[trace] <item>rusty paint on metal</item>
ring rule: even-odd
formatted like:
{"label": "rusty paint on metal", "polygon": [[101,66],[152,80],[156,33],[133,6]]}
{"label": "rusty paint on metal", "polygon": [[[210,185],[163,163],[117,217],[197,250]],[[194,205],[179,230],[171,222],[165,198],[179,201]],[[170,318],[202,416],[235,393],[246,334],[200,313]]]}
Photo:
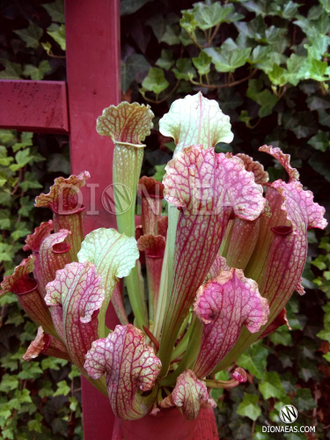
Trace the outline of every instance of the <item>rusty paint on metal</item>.
{"label": "rusty paint on metal", "polygon": [[19,80],[0,80],[0,127],[3,128],[45,133],[68,133],[69,129],[67,105],[66,83],[62,81],[41,81]]}

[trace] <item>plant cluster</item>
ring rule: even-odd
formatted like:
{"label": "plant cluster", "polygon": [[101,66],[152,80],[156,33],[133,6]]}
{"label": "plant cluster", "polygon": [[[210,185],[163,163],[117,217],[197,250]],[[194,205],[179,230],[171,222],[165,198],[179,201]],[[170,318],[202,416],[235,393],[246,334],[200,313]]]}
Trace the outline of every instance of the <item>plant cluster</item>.
{"label": "plant cluster", "polygon": [[[183,39],[180,18],[191,13],[198,24],[194,30],[199,45],[203,45],[203,27],[215,22],[204,23],[198,11],[207,18],[208,3],[195,5],[184,2],[146,2],[122,1],[122,88],[126,99],[143,101],[139,92],[151,66],[161,68],[169,86],[156,96],[148,85],[144,92],[147,99],[158,102],[150,104],[156,116],[162,115],[176,97],[202,89],[203,93],[219,102],[224,112],[230,115],[235,138],[231,146],[219,144],[216,151],[245,152],[260,160],[256,147],[265,142],[278,146],[291,155],[293,165],[300,169],[302,182],[316,193],[317,200],[326,205],[330,176],[328,127],[330,102],[325,81],[328,43],[327,27],[327,3],[314,0],[305,4],[293,2],[246,1],[226,2],[225,11],[230,9],[233,20],[213,25],[211,36],[209,47],[220,53],[221,44],[229,38],[240,44],[244,39],[244,28],[250,29],[247,46],[254,52],[259,44],[264,52],[275,50],[277,58],[268,72],[248,62],[230,72],[217,72],[215,64],[211,63],[208,75],[211,87],[199,87],[191,82],[208,83],[205,74],[200,80],[195,65],[190,63],[193,78],[184,75],[177,80],[174,69],[179,71],[190,58],[204,58],[204,48],[199,48],[190,37]],[[309,234],[310,253],[303,276],[304,288],[313,289],[313,293],[300,298],[293,297],[288,304],[288,317],[292,330],[283,327],[251,348],[248,356],[242,355],[238,363],[249,372],[245,391],[242,386],[231,390],[213,390],[212,395],[218,402],[219,426],[226,427],[226,438],[249,438],[254,433],[255,438],[266,438],[261,432],[260,424],[278,422],[277,408],[287,395],[301,411],[299,421],[305,425],[318,423],[318,437],[323,439],[322,427],[330,424],[326,409],[330,393],[326,379],[330,374],[329,367],[325,360],[329,353],[328,308],[326,304],[328,292],[329,251],[325,237],[317,250],[319,235]],[[2,78],[12,79],[27,78],[65,79],[65,59],[60,47],[46,31],[52,22],[63,30],[63,7],[60,2],[49,3],[47,12],[40,1],[23,5],[4,1],[1,5],[1,24],[0,49],[0,61],[3,66]],[[66,432],[61,416],[53,423],[47,415],[63,402],[63,418],[68,410],[68,397],[52,396],[51,389],[56,390],[56,361],[48,357],[42,367],[55,366],[45,373],[34,371],[34,378],[23,382],[19,379],[19,388],[28,389],[38,409],[28,419],[38,418],[42,433],[27,430],[25,412],[15,410],[13,419],[8,419],[8,403],[15,406],[15,390],[1,393],[1,408],[5,405],[1,424],[9,429],[4,433],[10,438],[49,438],[50,428],[53,438],[72,438],[72,431]],[[8,381],[10,375],[17,374],[24,368],[17,348],[31,340],[36,329],[17,305],[16,298],[7,295],[1,298],[2,382]],[[38,135],[33,138],[33,143],[47,160],[33,165],[38,181],[47,187],[49,183],[47,173],[69,174],[68,154],[57,154],[64,138]],[[155,179],[162,180],[164,173],[164,164],[172,157],[173,145],[169,139],[160,138],[155,129],[148,140],[143,168],[145,175],[155,174]],[[263,34],[265,26],[278,28],[283,34],[274,46]],[[282,170],[270,160],[263,160],[272,179],[284,177]],[[290,82],[288,58],[299,60],[294,55],[301,57],[303,70],[294,72]],[[15,224],[21,206],[18,197],[15,203],[2,208],[11,212],[11,225]],[[30,232],[40,220],[34,208],[28,217],[21,216]],[[48,383],[49,397],[44,397],[41,406],[36,399],[44,380],[48,381],[50,375],[52,379]],[[314,67],[320,68],[320,77],[313,80],[302,78],[304,69],[317,76]],[[22,238],[15,242],[16,262],[21,258]],[[17,366],[15,370],[7,366],[7,360],[17,352]],[[27,189],[27,206],[32,207],[35,190]],[[8,145],[7,154],[15,160],[15,153],[9,147],[16,142],[13,138]],[[272,83],[273,76],[283,77],[287,84]],[[261,27],[262,35],[251,31],[250,23]],[[284,37],[287,46],[282,52],[277,49]],[[34,47],[17,34],[16,30],[26,35]],[[1,235],[12,242],[10,229]],[[41,44],[52,45],[48,56]],[[288,434],[286,438],[306,438],[299,434]],[[280,392],[269,386],[274,379],[278,385]],[[11,265],[8,261],[3,263],[9,273]],[[322,330],[322,305],[324,309],[324,330]],[[59,380],[69,380],[63,371]],[[6,147],[7,131],[1,141]],[[318,63],[309,64],[308,59],[317,59]],[[74,423],[79,425],[79,409]],[[34,360],[33,364],[41,368],[41,362]],[[35,32],[27,30],[33,22]],[[20,133],[13,135],[22,143]],[[217,379],[228,380],[224,373]],[[295,21],[305,22],[305,29]],[[266,388],[271,391],[267,394],[260,392]],[[273,108],[267,117],[267,107]],[[79,391],[73,395],[79,400]],[[80,388],[76,381],[74,389]],[[316,258],[315,265],[309,263]]]}
{"label": "plant cluster", "polygon": [[[257,147],[266,141],[291,155],[293,165],[301,171],[302,182],[310,188],[323,205],[328,206],[328,197],[330,176],[329,131],[329,112],[330,104],[326,75],[319,76],[314,68],[321,65],[324,73],[328,68],[328,42],[329,10],[326,2],[311,1],[307,3],[272,1],[236,1],[232,2],[201,2],[189,5],[180,3],[155,5],[151,2],[142,7],[141,3],[133,1],[131,10],[123,8],[122,27],[122,82],[125,98],[140,99],[140,89],[149,101],[156,116],[160,116],[176,97],[200,90],[207,96],[217,100],[224,112],[230,115],[235,137],[231,145],[219,144],[215,151],[246,153],[266,163],[268,172],[273,179],[284,176],[282,170],[274,163],[260,158]],[[327,277],[329,252],[326,248],[327,238],[322,239],[321,248],[317,247],[321,234],[315,235],[309,231],[310,250],[303,277],[303,285],[308,289],[314,289],[313,294],[300,298],[299,303],[293,298],[289,301],[288,317],[292,330],[282,327],[263,342],[255,344],[252,352],[261,368],[258,374],[251,360],[239,364],[249,370],[254,381],[246,387],[248,405],[236,412],[243,395],[242,389],[219,391],[220,425],[227,427],[226,438],[248,438],[254,432],[255,438],[263,438],[260,425],[270,421],[275,424],[279,421],[274,404],[281,400],[274,390],[273,395],[264,396],[258,389],[266,379],[267,371],[271,371],[283,384],[281,396],[290,396],[297,405],[301,403],[300,396],[306,395],[306,404],[301,419],[304,423],[322,421],[326,427],[330,423],[325,406],[330,392],[327,382],[330,372],[326,359],[329,350]],[[147,145],[144,169],[158,180],[163,178],[165,164],[171,156],[174,147],[169,138],[159,138],[156,132]],[[228,54],[224,49],[234,42],[241,50]],[[253,57],[259,53],[264,55],[262,63],[253,63]],[[300,61],[293,73],[294,78],[289,76],[293,60]],[[205,73],[197,68],[202,60],[208,65]],[[287,434],[286,438],[305,438],[304,434]],[[159,82],[164,91],[154,90],[160,77],[166,79]],[[237,53],[241,55],[240,66],[235,66]],[[272,33],[280,35],[274,40],[270,39]],[[210,18],[210,10],[219,11]],[[325,435],[319,425],[319,436]],[[316,264],[309,265],[319,255]],[[324,293],[316,291],[318,285]],[[180,75],[181,66],[184,74]]]}
{"label": "plant cluster", "polygon": [[[88,172],[56,179],[48,194],[40,194],[35,201],[35,207],[49,207],[53,213],[53,219],[43,223],[27,238],[24,249],[31,252],[1,284],[2,293],[15,293],[21,306],[40,328],[23,357],[28,362],[43,353],[72,361],[83,375],[101,392],[108,395],[114,414],[121,420],[136,420],[167,407],[178,407],[187,420],[196,420],[201,409],[215,407],[216,403],[209,394],[208,388],[229,389],[247,381],[247,372],[240,367],[234,369],[230,380],[216,379],[215,374],[226,371],[251,344],[274,332],[279,326],[288,325],[285,306],[294,291],[305,294],[301,279],[307,255],[307,229],[326,227],[325,209],[313,201],[313,194],[303,189],[297,170],[290,165],[290,156],[271,146],[263,145],[259,150],[275,158],[288,173],[288,182],[278,179],[269,184],[269,176],[261,164],[245,154],[215,153],[214,148],[219,142],[230,143],[233,138],[229,117],[223,114],[216,101],[206,99],[199,93],[175,101],[160,121],[160,130],[163,135],[172,137],[176,146],[173,159],[167,164],[163,184],[148,176],[139,179],[142,166],[145,137],[149,135],[154,115],[148,106],[125,102],[105,109],[97,121],[97,133],[111,138],[114,143],[113,170],[114,197],[118,230],[101,228],[83,236],[83,206],[78,194],[90,176]],[[106,327],[105,318],[111,300],[121,324],[112,329]],[[142,200],[141,227],[135,228],[135,209],[138,184]],[[120,281],[123,277],[134,317],[126,315]],[[131,203],[123,211],[122,188],[129,194]],[[163,197],[167,203],[167,216],[161,216]],[[275,374],[269,373],[268,383],[274,388]],[[148,283],[143,280],[144,256]],[[250,403],[243,400],[240,412]],[[265,385],[260,391],[269,394]]]}

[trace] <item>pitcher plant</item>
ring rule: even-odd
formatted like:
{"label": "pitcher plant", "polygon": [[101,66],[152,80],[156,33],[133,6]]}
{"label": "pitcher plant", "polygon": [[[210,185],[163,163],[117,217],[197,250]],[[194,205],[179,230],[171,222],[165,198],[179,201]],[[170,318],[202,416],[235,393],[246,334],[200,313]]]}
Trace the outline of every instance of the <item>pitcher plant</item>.
{"label": "pitcher plant", "polygon": [[[2,293],[13,292],[28,315],[40,328],[24,357],[27,361],[43,354],[71,360],[91,383],[109,398],[113,412],[119,420],[133,421],[172,407],[178,407],[184,418],[191,421],[197,418],[201,409],[217,406],[209,394],[210,388],[231,388],[248,379],[244,369],[231,367],[232,377],[229,381],[215,380],[215,373],[229,368],[250,345],[286,322],[285,306],[294,291],[304,295],[301,278],[307,255],[307,231],[311,228],[326,228],[325,209],[313,201],[313,194],[302,187],[297,170],[290,166],[290,156],[271,146],[263,145],[258,150],[274,157],[287,171],[287,179],[272,182],[261,164],[245,154],[215,153],[215,147],[219,142],[230,143],[233,139],[229,117],[223,114],[216,101],[207,99],[200,93],[175,101],[159,123],[160,134],[173,138],[176,146],[173,157],[166,166],[162,184],[151,177],[140,177],[145,139],[151,132],[153,115],[149,106],[125,102],[105,109],[97,121],[97,132],[114,142],[113,183],[117,229],[98,228],[83,237],[83,207],[80,189],[89,177],[88,170],[68,178],[57,178],[49,193],[37,196],[35,206],[51,208],[54,219],[42,224],[26,239],[25,250],[33,252],[1,284]],[[121,324],[114,329],[106,328],[105,317],[111,301]],[[141,225],[136,226],[136,207],[137,193],[141,202]],[[129,208],[123,207],[123,190],[130,199]],[[128,315],[123,300],[125,294],[132,310]]]}

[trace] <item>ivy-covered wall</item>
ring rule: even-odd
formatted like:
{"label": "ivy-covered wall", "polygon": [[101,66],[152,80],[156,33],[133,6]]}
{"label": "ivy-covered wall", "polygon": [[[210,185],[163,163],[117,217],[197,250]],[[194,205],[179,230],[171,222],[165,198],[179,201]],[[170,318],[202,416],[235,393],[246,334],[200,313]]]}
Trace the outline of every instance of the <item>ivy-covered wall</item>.
{"label": "ivy-covered wall", "polygon": [[[329,210],[330,170],[330,108],[329,83],[330,3],[326,0],[310,0],[304,4],[289,0],[221,1],[194,2],[186,0],[122,0],[122,88],[123,100],[149,103],[157,117],[154,130],[148,140],[143,172],[162,180],[165,165],[172,155],[173,143],[158,133],[157,121],[167,110],[174,99],[201,90],[205,96],[218,100],[223,111],[230,115],[235,139],[231,145],[219,144],[216,151],[244,152],[263,162],[273,179],[285,176],[282,169],[269,158],[257,152],[257,148],[265,143],[280,147],[292,156],[292,163],[299,170],[303,184],[314,192],[316,200]],[[291,331],[284,327],[254,346],[237,361],[249,372],[249,382],[231,390],[211,392],[218,403],[217,416],[221,439],[268,439],[270,435],[261,432],[261,425],[279,425],[278,410],[286,403],[293,403],[299,411],[299,425],[317,426],[317,433],[307,438],[329,439],[330,357],[330,244],[327,232],[309,235],[309,255],[303,280],[307,293],[302,298],[295,294],[288,304],[288,315]],[[35,328],[18,307],[15,297],[8,295],[1,298],[0,345],[0,427],[4,439],[77,439],[82,437],[79,377],[69,364],[53,358],[39,359],[29,364],[20,361],[24,349],[35,334]],[[22,257],[23,237],[48,216],[33,209],[33,199],[42,188],[46,190],[55,176],[70,174],[68,140],[65,136],[33,135],[0,130],[0,225],[2,232],[0,240],[0,262],[2,274],[10,272]],[[0,4],[0,78],[65,79],[65,42],[63,1],[47,2],[36,0],[14,2],[6,0]],[[306,434],[271,434],[274,439],[306,439]]]}

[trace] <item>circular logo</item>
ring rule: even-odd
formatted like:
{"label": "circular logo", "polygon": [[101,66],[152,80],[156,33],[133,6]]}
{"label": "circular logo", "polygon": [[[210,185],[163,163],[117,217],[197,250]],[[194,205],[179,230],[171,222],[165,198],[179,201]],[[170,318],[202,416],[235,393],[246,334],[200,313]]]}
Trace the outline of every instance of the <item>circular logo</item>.
{"label": "circular logo", "polygon": [[279,412],[279,416],[282,422],[285,423],[289,424],[293,423],[297,420],[299,413],[298,415],[298,410],[292,405],[286,405],[282,407]]}
{"label": "circular logo", "polygon": [[103,192],[101,198],[102,204],[104,208],[108,213],[120,215],[128,211],[132,204],[132,195],[128,187],[122,184],[111,184],[106,187]]}

